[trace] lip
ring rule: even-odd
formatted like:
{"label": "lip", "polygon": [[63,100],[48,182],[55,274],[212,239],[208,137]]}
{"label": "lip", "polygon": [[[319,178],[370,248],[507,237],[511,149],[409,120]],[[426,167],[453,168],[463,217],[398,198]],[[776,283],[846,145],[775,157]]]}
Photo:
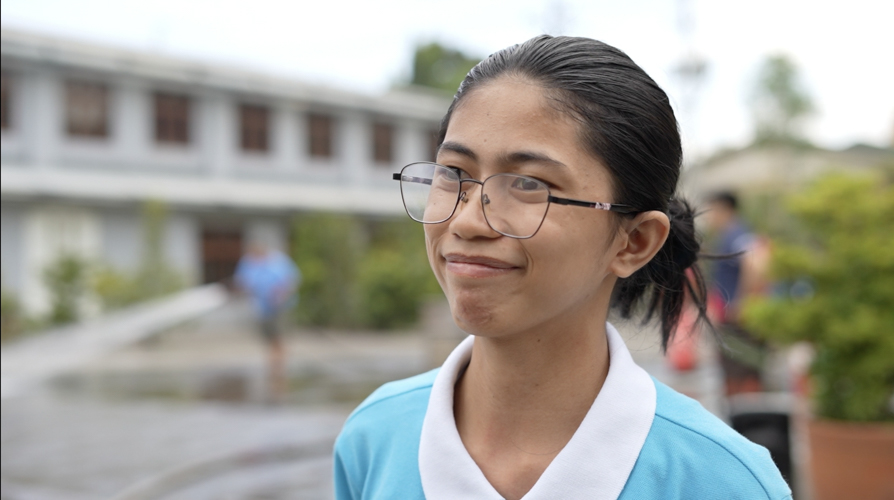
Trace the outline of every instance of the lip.
{"label": "lip", "polygon": [[498,259],[490,257],[477,255],[469,255],[454,253],[444,255],[447,271],[459,275],[478,278],[491,277],[504,275],[520,268],[508,262]]}

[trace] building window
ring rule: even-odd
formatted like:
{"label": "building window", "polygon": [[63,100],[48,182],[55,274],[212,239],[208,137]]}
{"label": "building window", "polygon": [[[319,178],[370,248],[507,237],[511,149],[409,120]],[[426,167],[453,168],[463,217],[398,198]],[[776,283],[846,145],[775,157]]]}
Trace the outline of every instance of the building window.
{"label": "building window", "polygon": [[66,127],[69,135],[79,137],[94,137],[98,138],[107,137],[108,133],[108,94],[106,86],[101,84],[82,82],[68,82],[66,88]]}
{"label": "building window", "polygon": [[11,94],[12,78],[3,72],[0,76],[0,127],[3,130],[7,130],[11,128]]}
{"label": "building window", "polygon": [[309,152],[311,157],[324,158],[329,158],[333,156],[333,120],[331,116],[316,114],[310,114],[308,118],[309,136]]}
{"label": "building window", "polygon": [[240,106],[241,126],[241,146],[243,150],[250,151],[267,151],[269,143],[269,113],[268,108],[261,106],[244,104]]}
{"label": "building window", "polygon": [[183,96],[158,93],[155,96],[155,138],[158,143],[189,144],[189,97]]}
{"label": "building window", "polygon": [[392,125],[384,123],[375,123],[373,126],[373,158],[375,162],[384,163],[391,163],[393,160],[393,140],[394,130]]}

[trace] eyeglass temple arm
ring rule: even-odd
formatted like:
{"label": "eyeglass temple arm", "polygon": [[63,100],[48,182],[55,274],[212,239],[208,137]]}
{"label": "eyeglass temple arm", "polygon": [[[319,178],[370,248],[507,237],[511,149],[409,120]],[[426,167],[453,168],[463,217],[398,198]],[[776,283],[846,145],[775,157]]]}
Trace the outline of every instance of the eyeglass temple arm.
{"label": "eyeglass temple arm", "polygon": [[557,197],[550,195],[548,199],[552,203],[563,205],[579,206],[589,208],[593,208],[601,210],[611,211],[623,214],[629,214],[638,213],[638,210],[628,205],[620,204],[615,204],[596,202],[589,202],[571,199]]}
{"label": "eyeglass temple arm", "polygon": [[429,178],[425,178],[410,176],[403,175],[400,173],[393,173],[392,179],[395,180],[401,181],[418,183],[431,185],[433,180]]}

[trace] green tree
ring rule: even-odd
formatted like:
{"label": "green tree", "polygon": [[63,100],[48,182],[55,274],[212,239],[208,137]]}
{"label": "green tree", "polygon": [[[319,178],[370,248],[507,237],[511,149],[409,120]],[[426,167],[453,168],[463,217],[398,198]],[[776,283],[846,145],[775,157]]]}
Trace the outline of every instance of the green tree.
{"label": "green tree", "polygon": [[809,341],[817,352],[811,369],[817,413],[827,418],[857,421],[894,420],[894,413],[888,404],[894,392],[894,253],[894,189],[879,176],[854,177],[840,174],[824,177],[808,190],[789,199],[788,207],[808,237],[803,242],[779,241],[774,249],[773,270],[775,277],[792,291],[784,295],[753,300],[744,308],[744,320],[753,330],[766,338],[784,342]]}
{"label": "green tree", "polygon": [[755,143],[777,142],[806,143],[803,133],[804,122],[815,110],[812,99],[801,82],[798,69],[794,62],[785,55],[775,55],[766,58],[761,66],[750,102],[755,121]]}
{"label": "green tree", "polygon": [[413,61],[413,72],[410,84],[442,90],[451,94],[455,93],[459,85],[471,68],[475,66],[481,59],[467,55],[458,50],[446,47],[434,42],[418,46],[415,51]]}

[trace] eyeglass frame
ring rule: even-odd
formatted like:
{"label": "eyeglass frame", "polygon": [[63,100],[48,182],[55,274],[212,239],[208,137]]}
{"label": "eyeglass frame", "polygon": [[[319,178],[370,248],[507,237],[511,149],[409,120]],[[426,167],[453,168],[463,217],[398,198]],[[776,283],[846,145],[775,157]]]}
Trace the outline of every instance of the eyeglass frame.
{"label": "eyeglass frame", "polygon": [[[523,175],[511,173],[498,173],[481,180],[470,178],[464,179],[459,175],[457,198],[449,216],[439,221],[427,222],[415,219],[410,213],[403,195],[403,189],[401,189],[402,203],[408,216],[414,221],[424,224],[439,224],[450,220],[454,215],[460,201],[469,202],[465,197],[466,193],[462,188],[462,182],[472,182],[481,186],[481,200],[485,221],[492,230],[504,236],[516,239],[529,239],[536,235],[545,220],[551,202],[560,205],[575,206],[613,212],[625,215],[632,215],[643,212],[629,205],[600,202],[591,202],[553,196],[548,185],[538,179]],[[547,205],[540,222],[532,234],[528,236],[516,236],[505,233],[494,228],[488,219],[484,207],[484,184],[492,177],[510,175],[543,184],[547,191]],[[460,168],[449,167],[433,162],[422,161],[410,163],[401,168],[400,172],[392,174],[392,180],[403,182],[403,171],[410,166],[422,164],[434,166],[456,171],[463,172]],[[424,184],[431,184],[432,179],[407,176],[419,180]]]}

